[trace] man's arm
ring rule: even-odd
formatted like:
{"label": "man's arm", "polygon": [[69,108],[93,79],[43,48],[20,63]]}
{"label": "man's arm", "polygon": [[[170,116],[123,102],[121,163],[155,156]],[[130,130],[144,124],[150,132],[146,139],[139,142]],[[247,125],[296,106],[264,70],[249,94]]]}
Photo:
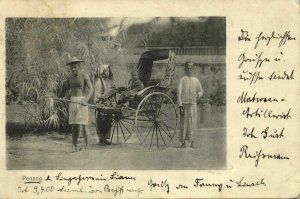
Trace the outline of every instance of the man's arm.
{"label": "man's arm", "polygon": [[141,80],[138,81],[138,86],[137,87],[138,91],[142,90],[144,87],[144,86]]}
{"label": "man's arm", "polygon": [[137,92],[143,89],[144,87],[143,83],[139,80],[138,81],[134,83],[134,88],[133,88],[129,91],[133,92]]}
{"label": "man's arm", "polygon": [[180,115],[183,116],[184,114],[184,110],[182,104],[182,92],[183,82],[183,78],[181,78],[179,82],[179,83],[177,91],[177,101],[179,108]]}
{"label": "man's arm", "polygon": [[203,89],[199,80],[197,78],[197,94],[198,98],[202,97],[204,92],[203,93]]}
{"label": "man's arm", "polygon": [[182,99],[181,95],[182,95],[183,78],[181,78],[178,85],[177,92],[177,102],[179,107],[183,106],[182,105]]}
{"label": "man's arm", "polygon": [[63,84],[62,92],[60,97],[67,98],[65,99],[70,99],[71,94],[71,90],[69,82],[69,77]]}
{"label": "man's arm", "polygon": [[93,87],[90,79],[88,75],[86,74],[84,74],[84,80],[86,84],[88,87],[88,95],[86,97],[86,101],[87,101],[92,97],[93,93]]}

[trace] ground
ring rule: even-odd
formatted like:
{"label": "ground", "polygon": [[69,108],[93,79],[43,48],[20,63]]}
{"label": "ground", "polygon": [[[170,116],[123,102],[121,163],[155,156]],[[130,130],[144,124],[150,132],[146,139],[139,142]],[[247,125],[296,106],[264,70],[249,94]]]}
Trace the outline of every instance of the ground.
{"label": "ground", "polygon": [[[108,146],[98,145],[94,126],[90,126],[91,140],[90,149],[75,153],[71,153],[71,135],[62,135],[55,132],[50,132],[41,136],[32,135],[15,138],[7,136],[6,149],[7,147],[7,169],[14,170],[115,170],[188,170],[225,169],[226,165],[226,142],[225,113],[224,108],[212,108],[211,113],[205,123],[197,129],[196,138],[196,146],[193,148],[179,148],[180,144],[176,136],[171,145],[164,149],[151,148],[141,145],[138,140],[134,135],[125,143]],[[7,122],[12,118],[16,118],[13,108],[7,107]],[[79,145],[84,147],[84,141],[81,137],[79,140]]]}

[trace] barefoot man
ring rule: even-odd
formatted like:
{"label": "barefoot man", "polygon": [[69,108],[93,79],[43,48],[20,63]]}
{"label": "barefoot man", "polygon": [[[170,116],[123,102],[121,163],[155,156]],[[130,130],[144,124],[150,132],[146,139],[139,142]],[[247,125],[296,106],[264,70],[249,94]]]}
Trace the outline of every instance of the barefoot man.
{"label": "barefoot man", "polygon": [[179,139],[182,144],[182,147],[186,147],[186,141],[191,142],[191,147],[194,147],[194,139],[197,126],[197,99],[203,96],[203,90],[200,81],[196,77],[192,77],[194,65],[194,63],[189,61],[185,63],[185,71],[186,75],[180,79],[178,87],[178,102],[180,113],[180,132]]}
{"label": "barefoot man", "polygon": [[67,64],[71,69],[71,76],[67,79],[67,84],[69,88],[69,92],[70,100],[72,101],[69,105],[69,124],[71,125],[72,137],[72,147],[75,152],[79,151],[78,150],[77,145],[77,141],[80,133],[80,129],[82,125],[82,128],[85,141],[86,147],[87,148],[89,144],[89,138],[87,126],[88,124],[88,117],[89,113],[87,105],[80,105],[82,104],[86,104],[91,97],[93,93],[93,88],[92,84],[88,75],[81,71],[80,64],[84,61],[79,60],[74,56]]}

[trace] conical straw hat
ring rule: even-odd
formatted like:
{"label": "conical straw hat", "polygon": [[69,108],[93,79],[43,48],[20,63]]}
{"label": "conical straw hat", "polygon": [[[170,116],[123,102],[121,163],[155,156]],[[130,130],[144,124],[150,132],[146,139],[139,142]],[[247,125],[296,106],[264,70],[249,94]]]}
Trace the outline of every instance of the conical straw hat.
{"label": "conical straw hat", "polygon": [[75,63],[84,62],[83,60],[79,60],[78,58],[74,57],[70,60],[70,61],[66,63],[66,65],[70,65]]}

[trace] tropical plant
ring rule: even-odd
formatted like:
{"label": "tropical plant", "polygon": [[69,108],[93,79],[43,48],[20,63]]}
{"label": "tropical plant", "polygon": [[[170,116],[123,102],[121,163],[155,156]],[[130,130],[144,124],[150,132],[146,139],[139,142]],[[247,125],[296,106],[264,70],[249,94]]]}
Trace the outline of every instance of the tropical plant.
{"label": "tropical plant", "polygon": [[6,78],[9,85],[18,91],[21,100],[26,102],[27,107],[23,114],[26,126],[36,125],[41,128],[54,129],[60,129],[66,127],[68,113],[66,104],[58,101],[52,101],[49,96],[56,97],[60,97],[64,89],[64,84],[70,72],[66,66],[66,62],[74,56],[84,60],[84,70],[92,77],[96,67],[101,64],[106,63],[111,65],[116,80],[121,80],[117,84],[121,85],[127,82],[124,77],[127,72],[125,54],[127,49],[123,49],[126,38],[126,29],[124,26],[125,19],[121,20],[117,33],[113,36],[109,36],[110,29],[116,27],[110,27],[109,18],[97,18],[93,19],[81,18],[45,19],[41,18],[8,18],[6,21],[6,48],[7,74]]}

